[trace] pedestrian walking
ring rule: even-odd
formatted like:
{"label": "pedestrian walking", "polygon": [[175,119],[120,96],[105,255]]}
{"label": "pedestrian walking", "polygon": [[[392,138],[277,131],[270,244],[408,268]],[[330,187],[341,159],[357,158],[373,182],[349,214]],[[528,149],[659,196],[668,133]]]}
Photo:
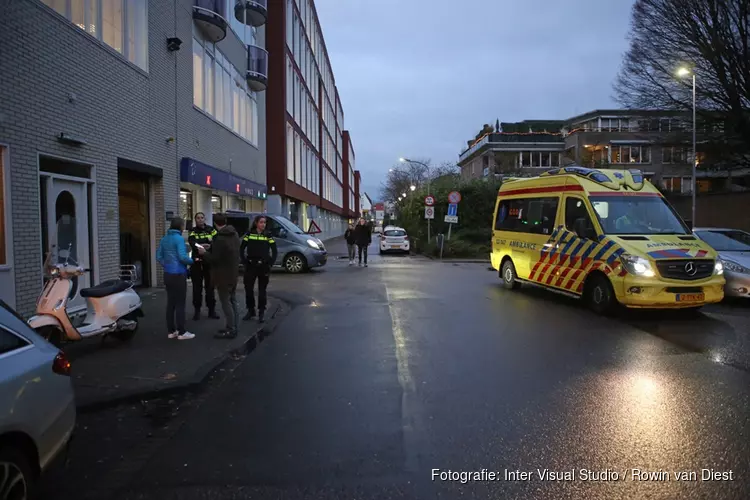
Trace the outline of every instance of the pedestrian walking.
{"label": "pedestrian walking", "polygon": [[195,225],[189,234],[188,243],[195,257],[194,262],[190,269],[190,273],[193,290],[193,299],[194,313],[193,320],[199,320],[203,293],[205,288],[205,300],[208,311],[208,317],[212,319],[217,319],[220,317],[215,313],[216,301],[214,290],[214,284],[211,276],[209,264],[200,255],[196,253],[196,244],[208,249],[211,247],[212,239],[216,236],[217,232],[215,228],[205,223],[205,214],[201,212],[195,213]]}
{"label": "pedestrian walking", "polygon": [[355,242],[358,248],[358,266],[362,267],[363,261],[363,255],[364,257],[364,267],[368,267],[367,259],[368,257],[368,248],[372,241],[372,233],[364,218],[360,218],[359,222],[354,231],[354,236]]}
{"label": "pedestrian walking", "polygon": [[349,260],[349,266],[354,265],[355,261],[356,245],[356,241],[355,228],[354,224],[350,224],[344,235],[347,245]]}
{"label": "pedestrian walking", "polygon": [[249,231],[244,235],[240,249],[240,255],[244,264],[244,274],[243,281],[245,290],[247,313],[242,319],[246,321],[255,317],[255,303],[254,288],[256,280],[258,281],[258,322],[264,322],[264,315],[267,303],[267,287],[269,283],[271,269],[277,257],[277,247],[275,241],[266,231],[267,218],[261,215],[256,217]]}
{"label": "pedestrian walking", "polygon": [[234,227],[227,224],[227,218],[225,214],[216,214],[213,219],[217,233],[213,238],[210,250],[198,246],[198,250],[204,260],[209,263],[213,283],[218,295],[225,318],[225,328],[220,330],[215,336],[216,338],[227,339],[235,338],[237,334],[238,320],[238,312],[236,298],[237,278],[238,280],[240,257],[239,253],[240,245],[240,238]]}
{"label": "pedestrian walking", "polygon": [[195,335],[185,329],[185,317],[188,265],[192,264],[193,260],[188,254],[182,232],[184,228],[184,220],[179,217],[171,219],[170,228],[160,242],[156,255],[156,259],[162,266],[164,270],[164,279],[167,295],[167,306],[166,311],[168,338],[183,340],[193,339]]}

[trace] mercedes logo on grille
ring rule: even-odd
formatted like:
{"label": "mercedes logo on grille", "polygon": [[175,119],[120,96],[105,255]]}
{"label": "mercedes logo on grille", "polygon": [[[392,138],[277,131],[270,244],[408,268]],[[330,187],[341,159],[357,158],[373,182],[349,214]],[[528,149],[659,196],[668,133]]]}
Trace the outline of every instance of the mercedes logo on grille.
{"label": "mercedes logo on grille", "polygon": [[697,269],[693,262],[689,262],[685,264],[684,269],[687,275],[692,276],[696,275]]}

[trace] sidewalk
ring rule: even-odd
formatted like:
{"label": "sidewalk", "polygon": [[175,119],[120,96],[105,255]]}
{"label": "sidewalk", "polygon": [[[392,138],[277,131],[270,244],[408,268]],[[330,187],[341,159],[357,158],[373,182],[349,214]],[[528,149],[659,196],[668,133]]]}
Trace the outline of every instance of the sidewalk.
{"label": "sidewalk", "polygon": [[[272,332],[280,320],[289,310],[289,306],[280,300],[270,296],[264,325],[254,321],[241,321],[238,338],[230,340],[215,339],[212,335],[225,326],[219,303],[216,310],[223,319],[206,319],[207,312],[204,305],[200,321],[192,321],[192,294],[189,286],[187,302],[187,329],[196,335],[195,339],[182,341],[167,338],[165,313],[166,305],[166,290],[157,288],[140,291],[144,315],[140,320],[139,328],[131,342],[122,342],[115,338],[95,338],[65,345],[64,349],[71,361],[78,409],[87,409],[105,406],[126,400],[145,397],[161,392],[186,388],[202,382],[209,373],[232,355],[247,352]],[[245,314],[244,289],[240,283],[237,294],[241,317]]]}

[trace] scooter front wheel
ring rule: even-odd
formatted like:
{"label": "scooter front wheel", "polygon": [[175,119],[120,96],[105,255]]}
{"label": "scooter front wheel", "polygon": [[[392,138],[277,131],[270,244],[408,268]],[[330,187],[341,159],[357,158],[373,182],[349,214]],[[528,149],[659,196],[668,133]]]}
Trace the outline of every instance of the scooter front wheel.
{"label": "scooter front wheel", "polygon": [[56,347],[60,349],[62,342],[62,333],[59,328],[49,325],[39,327],[35,331],[46,340]]}

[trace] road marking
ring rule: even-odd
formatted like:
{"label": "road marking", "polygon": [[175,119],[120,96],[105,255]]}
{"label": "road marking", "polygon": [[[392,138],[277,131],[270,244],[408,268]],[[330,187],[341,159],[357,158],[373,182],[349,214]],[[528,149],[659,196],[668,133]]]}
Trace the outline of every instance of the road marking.
{"label": "road marking", "polygon": [[392,325],[392,333],[394,340],[398,377],[399,383],[402,389],[401,409],[402,441],[405,458],[405,470],[418,475],[424,471],[420,464],[420,452],[425,452],[425,445],[424,428],[420,405],[416,396],[416,387],[409,363],[410,354],[407,343],[407,338],[399,308],[395,305],[398,299],[394,300],[394,295],[383,279]]}

